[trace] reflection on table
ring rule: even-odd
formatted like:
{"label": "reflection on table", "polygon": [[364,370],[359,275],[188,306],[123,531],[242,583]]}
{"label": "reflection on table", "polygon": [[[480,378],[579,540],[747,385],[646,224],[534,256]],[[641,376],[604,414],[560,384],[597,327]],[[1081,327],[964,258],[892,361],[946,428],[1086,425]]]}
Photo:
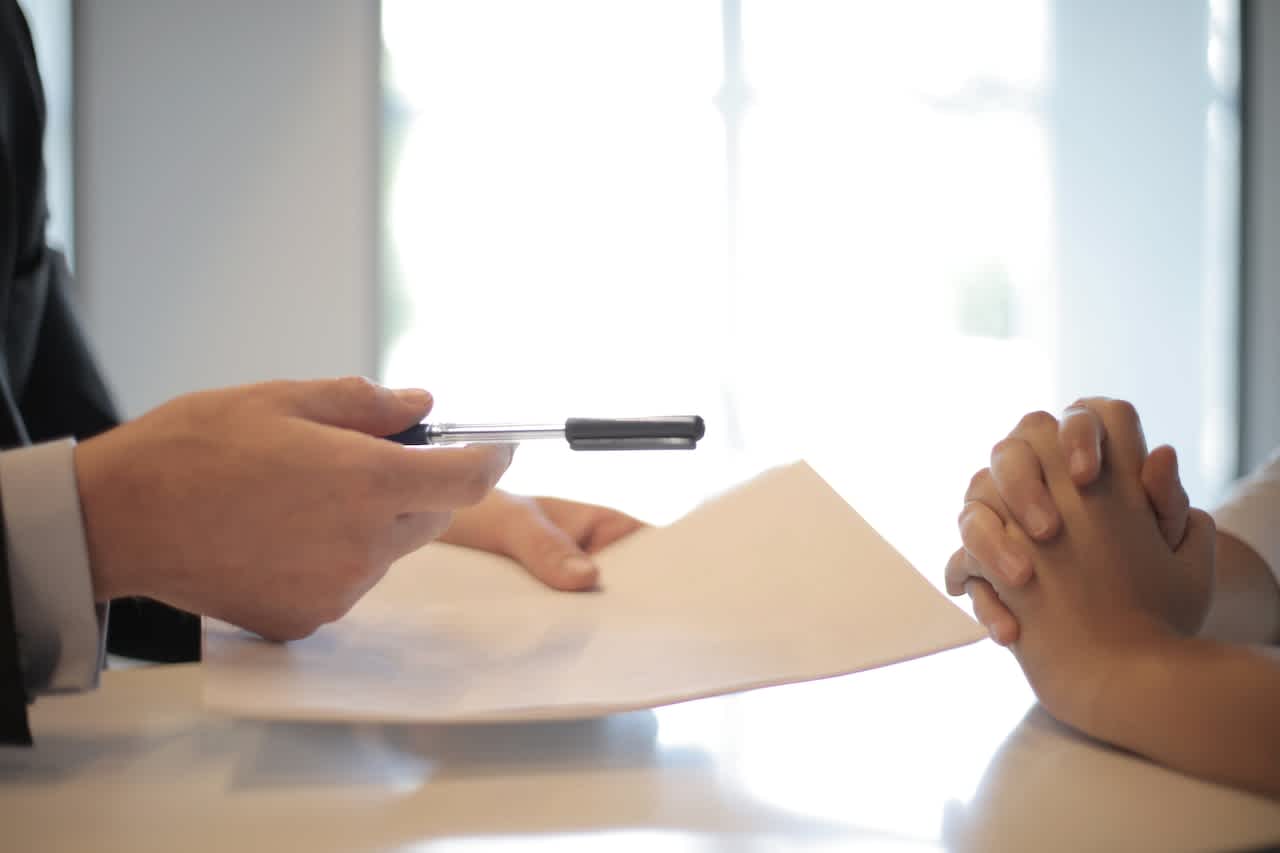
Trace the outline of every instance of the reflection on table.
{"label": "reflection on table", "polygon": [[1245,848],[1280,839],[1280,805],[1182,776],[1081,738],[1037,709],[1008,654],[986,643],[873,672],[592,720],[512,725],[416,726],[269,723],[213,717],[201,709],[199,666],[155,667],[108,673],[96,694],[42,700],[32,709],[37,748],[0,750],[0,817],[7,850],[137,850],[288,849],[321,851],[656,850],[1191,850]]}

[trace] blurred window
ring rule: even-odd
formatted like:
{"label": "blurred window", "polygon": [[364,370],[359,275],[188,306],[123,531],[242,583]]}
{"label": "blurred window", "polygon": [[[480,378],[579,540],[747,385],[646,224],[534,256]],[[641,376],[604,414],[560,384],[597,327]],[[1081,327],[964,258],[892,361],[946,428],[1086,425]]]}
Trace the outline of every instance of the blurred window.
{"label": "blurred window", "polygon": [[439,419],[541,421],[575,415],[703,414],[710,428],[704,447],[691,454],[573,454],[561,447],[525,445],[505,482],[510,488],[608,502],[661,522],[677,516],[710,492],[773,462],[806,457],[935,582],[957,538],[953,521],[969,476],[1022,413],[1038,407],[1055,411],[1084,393],[1124,396],[1139,404],[1151,441],[1176,444],[1194,500],[1211,501],[1234,468],[1238,26],[1235,4],[1154,0],[1121,4],[1010,0],[869,2],[508,0],[385,0],[384,380],[432,388]]}

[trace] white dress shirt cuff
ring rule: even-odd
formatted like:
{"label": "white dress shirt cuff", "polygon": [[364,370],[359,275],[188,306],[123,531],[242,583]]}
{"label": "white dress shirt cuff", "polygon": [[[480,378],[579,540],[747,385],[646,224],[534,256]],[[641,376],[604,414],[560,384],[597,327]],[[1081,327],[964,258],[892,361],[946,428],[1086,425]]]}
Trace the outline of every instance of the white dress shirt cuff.
{"label": "white dress shirt cuff", "polygon": [[1276,452],[1261,468],[1236,484],[1226,499],[1212,514],[1219,531],[1228,534],[1241,541],[1257,552],[1280,582],[1280,452]]}
{"label": "white dress shirt cuff", "polygon": [[97,687],[104,660],[107,607],[94,602],[89,560],[74,463],[74,440],[66,439],[0,452],[0,495],[6,532],[9,573],[20,660],[28,693],[74,692]]}

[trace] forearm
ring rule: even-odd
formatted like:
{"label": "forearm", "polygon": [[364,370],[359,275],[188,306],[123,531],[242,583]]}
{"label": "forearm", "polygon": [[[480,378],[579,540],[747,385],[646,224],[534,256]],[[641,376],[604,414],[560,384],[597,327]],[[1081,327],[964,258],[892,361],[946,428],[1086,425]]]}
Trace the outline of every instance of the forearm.
{"label": "forearm", "polygon": [[1270,644],[1280,643],[1280,589],[1273,573],[1256,551],[1233,536],[1219,531],[1216,538],[1214,590],[1209,610],[1201,631],[1201,636],[1226,642]]}
{"label": "forearm", "polygon": [[1145,653],[1117,671],[1098,707],[1082,727],[1089,734],[1191,775],[1280,798],[1280,654],[1275,649],[1195,638],[1177,638],[1154,653]]}

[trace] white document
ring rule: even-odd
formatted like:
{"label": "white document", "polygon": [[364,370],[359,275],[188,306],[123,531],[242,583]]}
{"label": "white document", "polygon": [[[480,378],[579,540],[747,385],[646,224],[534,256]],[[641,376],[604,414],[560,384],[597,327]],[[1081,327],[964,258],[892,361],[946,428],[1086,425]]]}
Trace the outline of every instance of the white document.
{"label": "white document", "polygon": [[775,469],[700,507],[670,526],[640,531],[598,554],[602,585],[591,593],[565,593],[546,589],[505,558],[438,543],[401,559],[344,619],[303,640],[277,646],[215,620],[206,620],[204,643],[204,696],[207,706],[232,715],[256,718],[440,722],[576,718],[644,708],[730,692],[851,673],[970,643],[986,636],[982,628],[935,589],[803,462]]}

